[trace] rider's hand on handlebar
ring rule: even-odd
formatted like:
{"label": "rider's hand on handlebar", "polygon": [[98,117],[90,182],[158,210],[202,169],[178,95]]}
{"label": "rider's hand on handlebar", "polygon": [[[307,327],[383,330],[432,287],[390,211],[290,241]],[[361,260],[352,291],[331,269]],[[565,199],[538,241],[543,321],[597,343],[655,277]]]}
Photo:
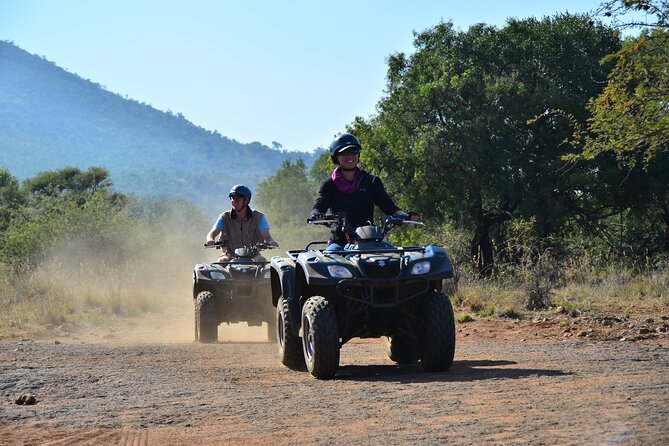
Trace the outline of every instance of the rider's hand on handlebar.
{"label": "rider's hand on handlebar", "polygon": [[314,213],[307,219],[307,223],[311,223],[311,222],[324,219],[325,215],[325,214],[318,213]]}
{"label": "rider's hand on handlebar", "polygon": [[404,220],[408,220],[416,222],[420,221],[420,217],[418,213],[411,211],[408,212],[408,213],[401,210],[397,210],[399,211],[395,212],[394,216],[400,218]]}
{"label": "rider's hand on handlebar", "polygon": [[409,220],[414,221],[420,221],[420,216],[418,213],[411,211],[410,210],[407,214],[409,218]]}
{"label": "rider's hand on handlebar", "polygon": [[219,241],[213,240],[207,240],[204,245],[207,248],[212,247],[216,247],[217,249],[222,248],[228,247],[228,241],[226,240],[217,240]]}

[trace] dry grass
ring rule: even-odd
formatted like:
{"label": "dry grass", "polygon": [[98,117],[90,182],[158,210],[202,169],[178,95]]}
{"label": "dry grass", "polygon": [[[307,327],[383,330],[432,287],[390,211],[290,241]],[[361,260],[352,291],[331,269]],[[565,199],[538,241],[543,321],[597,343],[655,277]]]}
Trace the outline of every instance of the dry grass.
{"label": "dry grass", "polygon": [[522,313],[524,309],[524,294],[521,288],[506,287],[502,284],[491,281],[474,282],[467,280],[461,280],[458,288],[453,296],[458,308],[464,311],[468,310],[476,314],[480,317],[485,317],[502,316],[513,311]]}
{"label": "dry grass", "polygon": [[103,258],[88,256],[79,251],[74,255],[67,247],[63,247],[40,267],[32,270],[12,271],[5,267],[0,270],[0,337],[11,336],[21,332],[37,333],[56,327],[70,328],[105,325],[108,320],[128,317],[150,312],[157,312],[178,302],[189,300],[193,264],[206,258],[204,250],[195,250],[190,247],[201,245],[192,241],[172,239],[163,241],[152,249],[134,253],[127,257],[110,263]]}
{"label": "dry grass", "polygon": [[669,268],[654,272],[632,276],[622,276],[614,274],[601,276],[599,280],[587,282],[571,282],[556,291],[553,300],[554,304],[583,313],[601,314],[610,313],[636,313],[651,314],[669,306]]}
{"label": "dry grass", "polygon": [[481,317],[497,316],[515,318],[529,317],[532,313],[527,304],[536,293],[541,293],[547,300],[549,308],[563,307],[564,309],[582,314],[598,315],[605,314],[655,314],[669,312],[669,266],[650,272],[633,274],[628,269],[612,267],[587,269],[581,265],[564,273],[561,280],[553,282],[548,279],[549,273],[539,279],[534,275],[529,275],[529,280],[505,277],[483,280],[460,279],[457,291],[452,295],[459,310],[466,312],[470,311]]}

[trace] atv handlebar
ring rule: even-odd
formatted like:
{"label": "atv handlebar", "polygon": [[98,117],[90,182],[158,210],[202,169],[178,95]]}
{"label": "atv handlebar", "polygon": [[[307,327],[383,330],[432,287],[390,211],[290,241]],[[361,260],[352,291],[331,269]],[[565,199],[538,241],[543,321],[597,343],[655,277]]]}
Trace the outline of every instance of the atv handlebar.
{"label": "atv handlebar", "polygon": [[411,220],[411,213],[406,215],[400,215],[388,216],[384,221],[382,227],[382,232],[384,236],[388,234],[393,228],[399,226],[403,224],[422,225],[424,224],[419,221],[415,221]]}
{"label": "atv handlebar", "polygon": [[[268,249],[279,248],[278,244],[275,246],[264,242],[260,242],[252,245],[246,246],[245,247],[252,250],[258,252],[262,250]],[[216,241],[212,244],[205,243],[204,246],[206,248],[213,248],[220,249],[229,247],[229,243],[226,239],[221,241]]]}
{"label": "atv handlebar", "polygon": [[326,215],[321,214],[319,215],[314,215],[308,218],[307,221],[308,224],[315,224],[326,225],[339,224],[342,222],[342,218],[337,215],[326,214]]}
{"label": "atv handlebar", "polygon": [[384,222],[384,225],[393,224],[406,224],[423,225],[424,222],[411,220],[411,214],[401,215],[388,216]]}
{"label": "atv handlebar", "polygon": [[214,248],[218,249],[228,247],[230,243],[226,240],[217,240],[219,241],[215,241],[211,244],[205,243],[204,246],[206,248]]}
{"label": "atv handlebar", "polygon": [[[339,215],[329,214],[315,214],[307,219],[307,223],[312,224],[316,224],[330,226],[341,226],[343,231],[347,234],[347,239],[354,240],[356,239],[355,228],[352,227],[346,218],[343,213]],[[379,226],[384,237],[394,228],[403,224],[423,225],[423,222],[411,220],[411,216],[419,215],[413,212],[401,215],[392,215],[387,217]]]}
{"label": "atv handlebar", "polygon": [[[338,215],[328,214],[316,214],[318,215],[313,215],[307,219],[307,224],[320,224],[324,225],[339,224],[343,222],[345,218]],[[406,223],[419,225],[423,225],[423,223],[419,221],[414,221],[410,219],[412,215],[418,215],[414,213],[408,213],[410,214],[403,215],[397,216],[399,215],[388,216],[385,221],[386,224],[391,223],[399,224]]]}
{"label": "atv handlebar", "polygon": [[267,243],[261,242],[250,246],[249,248],[253,249],[257,251],[261,251],[261,250],[277,248],[279,247],[278,242],[275,246]]}

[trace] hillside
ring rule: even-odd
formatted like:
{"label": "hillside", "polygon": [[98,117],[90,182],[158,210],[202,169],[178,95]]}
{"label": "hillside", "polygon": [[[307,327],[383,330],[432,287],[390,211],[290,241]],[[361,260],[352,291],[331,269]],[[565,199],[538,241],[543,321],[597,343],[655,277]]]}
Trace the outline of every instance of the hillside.
{"label": "hillside", "polygon": [[242,182],[254,186],[259,180],[274,173],[285,159],[304,159],[309,166],[313,160],[314,154],[274,150],[259,143],[244,144],[194,125],[182,115],[157,110],[151,106],[108,91],[102,86],[63,69],[42,57],[30,54],[10,42],[0,41],[0,155],[0,167],[5,167],[21,180],[43,171],[69,166],[81,167],[100,166],[108,169],[117,189],[142,195],[151,194],[179,195],[206,208],[217,208],[231,184]]}

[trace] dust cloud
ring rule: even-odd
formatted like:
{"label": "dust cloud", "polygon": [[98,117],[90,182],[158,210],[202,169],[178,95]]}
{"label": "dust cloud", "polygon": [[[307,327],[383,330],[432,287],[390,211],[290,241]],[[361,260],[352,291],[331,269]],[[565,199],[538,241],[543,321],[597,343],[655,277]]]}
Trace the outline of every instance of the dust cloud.
{"label": "dust cloud", "polygon": [[[137,343],[194,343],[194,310],[192,290],[192,272],[195,264],[215,261],[221,253],[217,250],[203,248],[204,234],[176,235],[157,239],[148,243],[136,234],[129,234],[128,238],[105,246],[96,245],[84,240],[69,240],[58,245],[34,275],[39,278],[40,286],[49,290],[51,305],[46,306],[40,318],[51,322],[52,334],[83,341]],[[224,324],[219,325],[219,342],[267,342],[267,325],[250,327],[246,323]]]}

